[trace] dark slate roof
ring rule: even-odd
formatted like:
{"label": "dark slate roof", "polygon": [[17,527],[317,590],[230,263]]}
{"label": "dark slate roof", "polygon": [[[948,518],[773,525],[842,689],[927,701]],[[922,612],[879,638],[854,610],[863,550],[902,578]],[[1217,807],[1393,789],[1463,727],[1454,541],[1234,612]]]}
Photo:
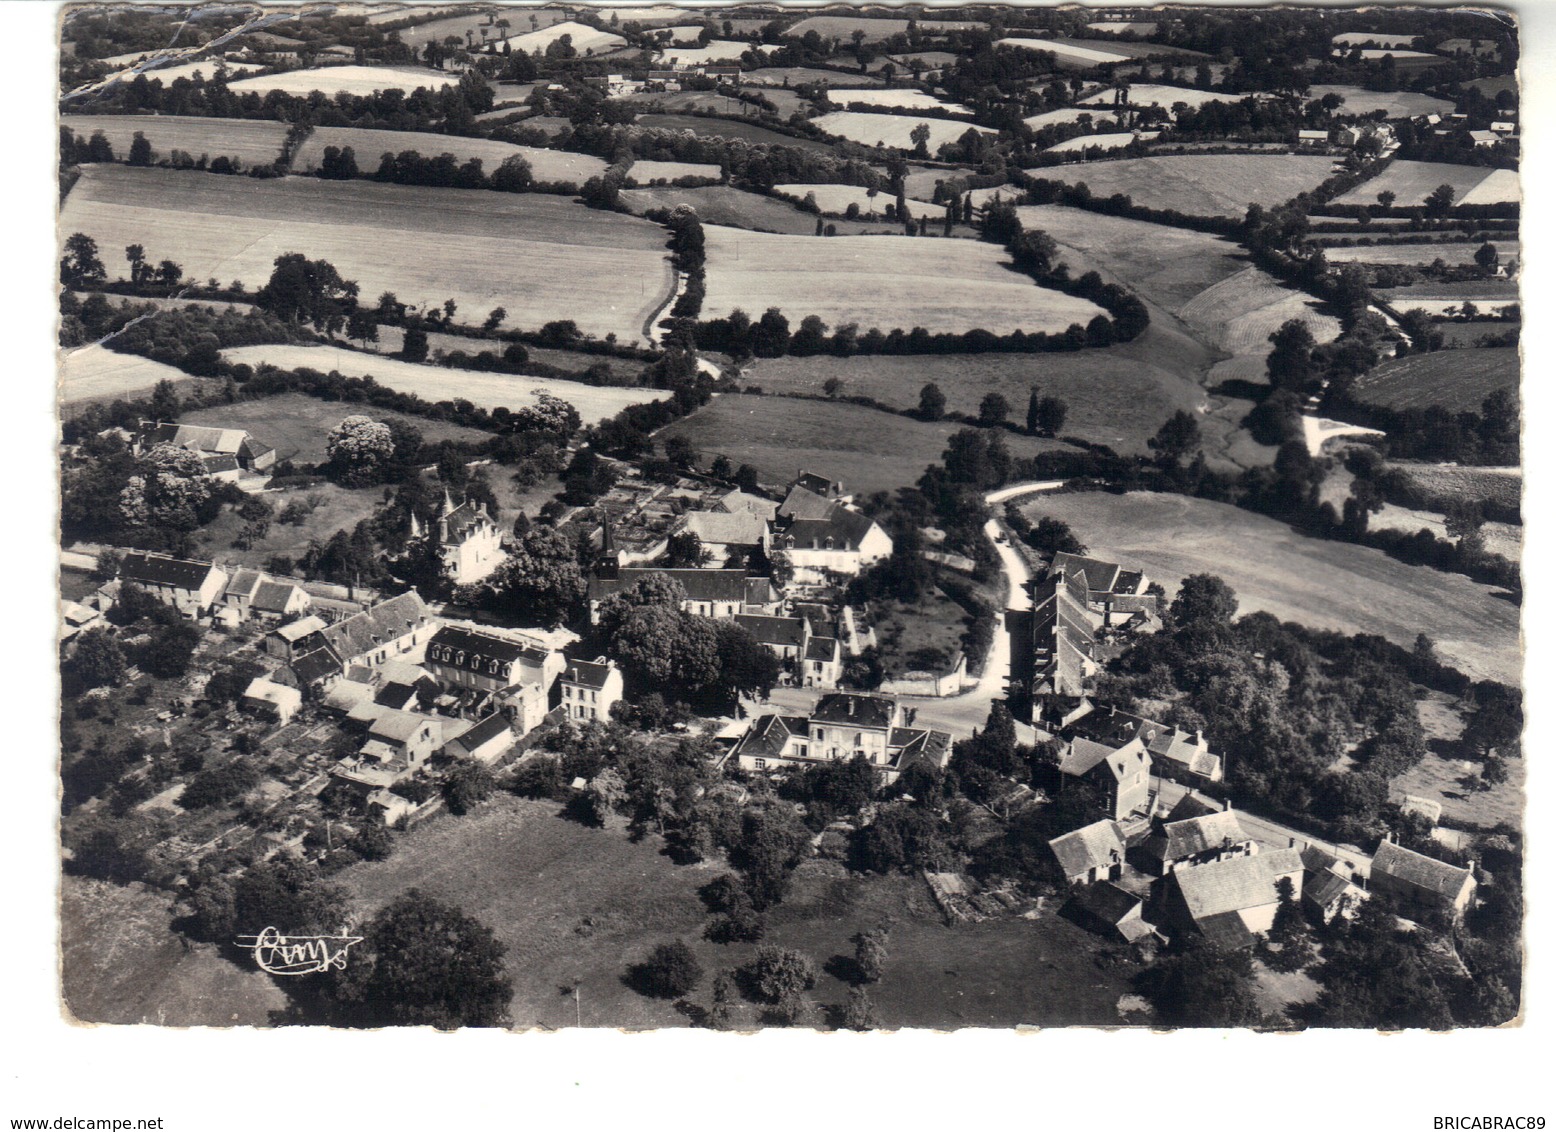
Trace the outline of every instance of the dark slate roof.
{"label": "dark slate roof", "polygon": [[1295,849],[1266,850],[1251,856],[1234,858],[1175,871],[1170,874],[1169,881],[1177,886],[1191,915],[1197,923],[1225,912],[1235,912],[1272,903],[1277,899],[1276,883],[1283,876],[1293,876],[1295,885],[1300,889],[1303,863]]}
{"label": "dark slate roof", "polygon": [[224,596],[238,595],[254,598],[258,589],[266,580],[263,574],[256,570],[248,568],[240,568],[230,578],[224,590]]}
{"label": "dark slate roof", "polygon": [[1124,889],[1111,881],[1104,880],[1082,887],[1075,892],[1074,900],[1083,910],[1100,921],[1115,926],[1127,916],[1142,907],[1143,902],[1141,897]]}
{"label": "dark slate roof", "polygon": [[267,612],[284,613],[292,595],[298,588],[293,584],[266,580],[261,582],[252,599],[253,608]]}
{"label": "dark slate roof", "polygon": [[1472,883],[1472,874],[1470,870],[1457,867],[1403,847],[1391,841],[1386,841],[1380,844],[1372,862],[1371,875],[1375,884],[1379,877],[1401,882],[1413,888],[1431,893],[1450,901],[1458,899],[1467,883]]}
{"label": "dark slate roof", "polygon": [[1121,780],[1128,771],[1132,762],[1149,761],[1142,743],[1136,740],[1116,749],[1081,738],[1076,738],[1059,765],[1062,773],[1078,777],[1086,775],[1097,766],[1102,765],[1115,780]]}
{"label": "dark slate roof", "polygon": [[1125,840],[1122,828],[1114,821],[1102,820],[1064,834],[1047,842],[1067,877],[1082,874],[1093,868],[1124,863]]}
{"label": "dark slate roof", "polygon": [[824,516],[795,518],[786,525],[779,536],[784,547],[789,545],[788,540],[793,539],[793,549],[857,549],[875,525],[873,520],[861,513],[834,503],[829,505],[829,510]]}
{"label": "dark slate roof", "polygon": [[419,595],[413,590],[385,601],[325,628],[321,634],[342,658],[357,657],[387,642],[399,639],[426,622],[429,614]]}
{"label": "dark slate roof", "polygon": [[804,634],[804,623],[801,618],[764,615],[738,614],[735,618],[736,623],[750,632],[759,642],[770,647],[800,647]]}
{"label": "dark slate roof", "polygon": [[241,469],[236,456],[224,454],[202,456],[202,463],[205,474],[214,475]]}
{"label": "dark slate roof", "polygon": [[802,470],[797,477],[794,484],[812,493],[823,496],[842,494],[842,486],[840,482],[831,480],[823,476]]}
{"label": "dark slate roof", "polygon": [[468,500],[445,516],[448,528],[448,544],[456,544],[464,542],[481,527],[493,525],[483,503],[478,505]]}
{"label": "dark slate roof", "polygon": [[1304,875],[1303,898],[1312,902],[1321,908],[1327,907],[1352,887],[1351,881],[1327,869],[1314,873],[1310,872]]}
{"label": "dark slate roof", "polygon": [[396,682],[389,682],[380,687],[374,697],[374,703],[403,711],[417,700],[417,690],[413,685]]}
{"label": "dark slate roof", "polygon": [[327,643],[299,656],[290,663],[289,667],[302,685],[307,686],[331,676],[340,674],[343,670],[343,664],[341,659]]}
{"label": "dark slate roof", "polygon": [[913,728],[894,728],[889,735],[888,742],[890,746],[900,748],[892,764],[899,771],[917,762],[923,762],[937,769],[943,769],[948,762],[951,748],[951,737],[948,732]]}
{"label": "dark slate roof", "polygon": [[1174,861],[1208,852],[1229,845],[1241,844],[1249,840],[1242,828],[1235,813],[1231,811],[1219,811],[1209,814],[1168,823],[1146,840],[1145,849],[1153,858],[1163,861]]}
{"label": "dark slate roof", "polygon": [[1254,946],[1256,940],[1236,910],[1207,916],[1195,922],[1200,933],[1211,945],[1224,950],[1246,949]]}
{"label": "dark slate roof", "polygon": [[836,660],[839,654],[839,643],[835,638],[814,636],[807,642],[804,660],[830,662]]}
{"label": "dark slate roof", "polygon": [[441,664],[446,662],[433,660],[431,650],[434,646],[445,647],[463,652],[469,657],[478,657],[510,663],[526,657],[532,660],[545,660],[545,652],[529,644],[498,634],[452,625],[443,625],[429,641],[428,661]]}
{"label": "dark slate roof", "polygon": [[769,714],[758,717],[738,742],[732,753],[736,757],[743,755],[766,758],[779,758],[791,735],[807,733],[808,725],[805,719]]}
{"label": "dark slate roof", "polygon": [[1085,693],[1085,662],[1094,656],[1094,634],[1086,613],[1086,594],[1083,576],[1059,570],[1034,584],[1031,618],[1034,665],[1034,691],[1079,699]]}
{"label": "dark slate roof", "polygon": [[890,727],[895,713],[895,702],[889,699],[853,693],[831,693],[821,697],[810,717],[817,722],[826,724],[885,729]]}
{"label": "dark slate roof", "polygon": [[1084,577],[1089,591],[1099,593],[1113,592],[1116,587],[1122,568],[1117,564],[1085,556],[1063,552],[1059,552],[1054,555],[1051,566],[1056,569],[1063,568],[1067,574],[1078,570]]}
{"label": "dark slate roof", "polygon": [[602,689],[613,669],[609,664],[580,661],[569,661],[560,678],[570,683],[596,689]]}
{"label": "dark slate roof", "polygon": [[456,746],[468,753],[472,752],[493,739],[505,733],[512,735],[512,730],[506,718],[499,713],[495,713],[479,721],[451,742],[448,746]]}
{"label": "dark slate roof", "polygon": [[835,501],[801,486],[793,486],[777,510],[779,517],[789,519],[824,519],[837,505]]}
{"label": "dark slate roof", "polygon": [[131,552],[126,554],[120,563],[120,577],[132,582],[172,586],[193,591],[199,590],[215,567],[213,563],[179,559],[154,553]]}

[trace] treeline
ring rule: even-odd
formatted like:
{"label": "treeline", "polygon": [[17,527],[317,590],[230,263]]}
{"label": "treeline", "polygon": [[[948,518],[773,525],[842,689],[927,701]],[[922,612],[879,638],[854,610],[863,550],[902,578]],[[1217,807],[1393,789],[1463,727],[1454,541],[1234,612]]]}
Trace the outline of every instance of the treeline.
{"label": "treeline", "polygon": [[[176,147],[160,160],[142,133],[135,132],[126,161],[129,165],[142,167],[157,166],[182,170],[206,171],[221,175],[237,175],[245,172],[241,159],[235,156],[219,155],[213,159],[203,152],[197,157]],[[82,139],[67,125],[61,125],[59,132],[59,160],[62,168],[89,163],[113,163],[119,159],[102,130],[94,131],[90,138]],[[276,175],[272,165],[265,164],[246,170],[249,176],[267,177]]]}

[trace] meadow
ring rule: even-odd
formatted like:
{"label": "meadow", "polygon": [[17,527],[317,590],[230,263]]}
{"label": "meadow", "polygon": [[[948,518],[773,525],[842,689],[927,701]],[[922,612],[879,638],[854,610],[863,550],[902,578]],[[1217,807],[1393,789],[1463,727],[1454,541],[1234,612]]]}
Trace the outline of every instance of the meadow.
{"label": "meadow", "polygon": [[1379,48],[1409,48],[1419,36],[1404,34],[1397,34],[1363,31],[1341,33],[1333,36],[1331,42],[1337,47],[1349,48],[1354,46],[1373,45]]}
{"label": "meadow", "polygon": [[882,145],[911,152],[915,146],[911,133],[921,125],[929,129],[927,148],[932,155],[944,144],[957,141],[969,130],[982,134],[992,135],[997,131],[965,122],[902,115],[849,111],[835,111],[813,118],[811,123],[823,132],[868,146]]}
{"label": "meadow", "polygon": [[659,53],[663,63],[673,65],[699,66],[713,64],[738,63],[744,53],[750,49],[750,44],[744,41],[712,40],[704,47],[678,47],[666,48]]}
{"label": "meadow", "polygon": [[1329,157],[1306,155],[1206,155],[1130,158],[1039,170],[1034,175],[1071,184],[1085,182],[1094,197],[1108,197],[1121,193],[1130,197],[1135,205],[1158,209],[1170,209],[1189,215],[1243,217],[1250,202],[1273,207],[1317,186],[1329,176],[1333,162]]}
{"label": "meadow", "polygon": [[1369,547],[1301,536],[1281,522],[1227,505],[1183,496],[1136,492],[1123,495],[1096,493],[1048,495],[1022,509],[1032,519],[1047,515],[1067,521],[1092,554],[1142,569],[1172,595],[1185,575],[1207,573],[1220,576],[1238,594],[1240,614],[1259,610],[1315,628],[1378,634],[1408,649],[1421,631],[1431,634],[1443,659],[1474,677],[1519,682],[1519,607],[1491,588],[1459,575],[1403,564]]}
{"label": "meadow", "polygon": [[1352,396],[1359,401],[1398,410],[1440,405],[1452,411],[1478,412],[1482,401],[1493,392],[1502,389],[1517,391],[1520,377],[1519,350],[1511,347],[1484,349],[1449,349],[1388,360],[1355,380]]}
{"label": "meadow", "polygon": [[689,115],[659,114],[639,115],[635,124],[646,128],[672,130],[688,130],[696,134],[739,140],[756,144],[781,145],[813,152],[834,155],[831,145],[808,138],[793,137],[749,122]]}
{"label": "meadow", "polygon": [[[1229,103],[1241,100],[1247,95],[1221,93],[1167,85],[1147,83],[1131,83],[1128,87],[1128,102],[1130,106],[1141,107],[1158,106],[1168,110],[1181,101],[1196,109],[1206,104],[1221,102]],[[1078,106],[1096,106],[1103,109],[1112,106],[1113,94],[1112,90],[1104,90],[1081,99]]]}
{"label": "meadow", "polygon": [[1437,322],[1434,326],[1434,330],[1443,333],[1446,348],[1473,347],[1478,340],[1487,335],[1501,335],[1511,331],[1521,331],[1521,323],[1516,320],[1510,321],[1487,320],[1462,322],[1454,321]]}
{"label": "meadow", "polygon": [[1337,198],[1334,203],[1340,205],[1375,204],[1379,193],[1387,191],[1395,194],[1395,207],[1408,207],[1423,204],[1427,196],[1444,183],[1454,187],[1454,204],[1490,204],[1519,201],[1521,197],[1517,172],[1473,166],[1413,161],[1395,161],[1380,174]]}
{"label": "meadow", "polygon": [[[1383,265],[1429,265],[1438,260],[1453,266],[1468,265],[1475,262],[1475,255],[1481,246],[1481,241],[1457,241],[1451,242],[1393,243],[1343,247],[1324,247],[1325,258],[1331,263],[1359,263]],[[1520,245],[1515,241],[1496,241],[1492,244],[1497,250],[1500,262],[1504,263],[1510,258],[1520,258]]]}
{"label": "meadow", "polygon": [[1083,326],[1103,310],[1089,301],[1035,285],[1029,278],[1008,268],[1004,250],[981,241],[886,237],[837,237],[819,245],[799,242],[805,238],[754,233],[705,224],[707,249],[705,318],[722,316],[739,307],[755,318],[771,306],[784,311],[796,329],[801,318],[815,313],[831,326],[854,321],[864,331],[870,328],[962,332],[980,327],[997,335],[1017,330],[1061,332],[1077,321]]}
{"label": "meadow", "polygon": [[167,87],[179,79],[193,79],[197,73],[207,80],[215,78],[220,62],[230,77],[237,78],[262,69],[261,65],[252,63],[227,62],[214,59],[202,59],[143,71],[148,80],[155,79]]}
{"label": "meadow", "polygon": [[[505,41],[498,41],[498,50],[511,46],[512,51],[541,52],[565,36],[571,36],[571,44],[580,56],[597,54],[625,46],[627,41],[620,36],[569,19],[527,32],[511,36]],[[512,21],[517,28],[527,21],[521,16]]]}
{"label": "meadow", "polygon": [[1035,131],[1051,125],[1072,123],[1084,120],[1095,122],[1111,121],[1112,117],[1103,106],[1095,107],[1067,107],[1041,113],[1023,119],[1024,124]]}
{"label": "meadow", "polygon": [[836,105],[847,107],[857,105],[919,110],[939,110],[952,113],[965,114],[971,113],[966,107],[959,104],[946,102],[921,90],[910,88],[844,90],[829,94],[829,100]]}
{"label": "meadow", "polygon": [[195,379],[175,368],[140,356],[117,353],[100,344],[92,344],[60,352],[58,399],[61,405],[147,393],[159,382],[165,380],[185,385]]}
{"label": "meadow", "polygon": [[883,80],[873,76],[861,74],[851,74],[810,67],[766,67],[752,70],[741,75],[743,81],[766,87],[792,87],[807,83],[825,82],[832,88],[882,86]]}
{"label": "meadow", "polygon": [[1222,349],[1233,355],[1266,354],[1271,350],[1267,337],[1288,320],[1300,319],[1306,323],[1318,343],[1332,341],[1340,335],[1340,320],[1322,309],[1319,300],[1284,286],[1259,268],[1249,267],[1201,293],[1179,310],[1179,315]]}
{"label": "meadow", "polygon": [[[751,463],[765,483],[789,483],[799,467],[842,480],[850,491],[867,494],[914,484],[929,464],[940,462],[948,437],[964,426],[951,422],[928,423],[851,404],[743,394],[722,394],[695,413],[667,427],[661,435],[686,437],[705,458],[724,453],[734,464]],[[1027,456],[1065,446],[1058,442],[1005,433],[1004,437],[1013,455]]]}
{"label": "meadow", "polygon": [[349,378],[371,376],[380,384],[433,402],[462,399],[489,410],[501,407],[517,410],[531,403],[531,394],[545,392],[572,403],[587,426],[614,415],[629,405],[662,399],[669,395],[666,391],[643,388],[596,387],[570,381],[461,370],[425,365],[338,347],[322,346],[263,345],[229,349],[221,352],[227,360],[256,367],[265,362],[283,369],[309,368],[325,373],[336,371]]}
{"label": "meadow", "polygon": [[[821,37],[849,41],[854,31],[863,31],[865,43],[877,42],[898,34],[906,34],[910,21],[905,19],[885,17],[824,15],[808,17],[787,28],[783,35],[790,38],[803,37],[808,31],[816,31]],[[917,27],[924,32],[951,30],[970,30],[980,25],[967,22],[926,19],[917,21]]]}
{"label": "meadow", "polygon": [[[1137,135],[1132,132],[1114,132],[1093,134],[1069,139],[1046,148],[1043,153],[1078,153],[1093,148],[1108,151],[1123,149],[1137,140]],[[1156,132],[1149,131],[1139,136],[1144,140],[1157,136]]]}
{"label": "meadow", "polygon": [[1404,472],[1427,492],[1469,500],[1491,500],[1505,507],[1518,506],[1521,498],[1522,476],[1518,468],[1499,468],[1444,464],[1395,463],[1391,466]]}
{"label": "meadow", "polygon": [[[479,41],[479,28],[486,26],[492,39],[502,34],[493,21],[489,24],[486,10],[465,8],[448,17],[416,25],[397,32],[403,42],[419,50],[429,42],[441,43],[450,34],[462,39]],[[509,32],[534,27],[543,28],[566,21],[566,15],[559,9],[541,7],[527,8],[521,10],[495,13],[498,18],[506,17],[511,24]]]}
{"label": "meadow", "polygon": [[1348,115],[1365,116],[1381,110],[1389,119],[1437,114],[1444,117],[1453,111],[1453,101],[1409,91],[1371,91],[1358,86],[1318,84],[1311,87],[1307,96],[1309,100],[1318,100],[1331,93],[1341,95],[1344,100],[1339,112]]}
{"label": "meadow", "polygon": [[317,90],[330,98],[341,93],[364,96],[380,91],[396,90],[408,93],[418,88],[437,90],[446,85],[458,85],[457,73],[417,67],[343,65],[286,72],[281,74],[248,77],[231,82],[228,88],[238,93],[253,91],[262,95],[274,90],[303,97]]}
{"label": "meadow", "polygon": [[140,241],[151,259],[173,258],[191,278],[243,279],[256,287],[268,278],[275,257],[294,252],[328,260],[367,297],[390,291],[410,305],[439,305],[452,297],[467,319],[501,306],[510,311],[509,325],[532,330],[556,319],[573,319],[584,333],[600,337],[614,332],[624,343],[644,338],[643,324],[663,305],[673,280],[664,252],[664,230],[655,225],[542,194],[475,193],[454,189],[407,187],[363,181],[328,182],[296,177],[263,181],[166,170],[93,165],[85,170],[62,208],[61,232],[85,232],[108,250]]}
{"label": "meadow", "polygon": [[372,176],[383,154],[414,151],[427,158],[450,152],[460,164],[472,158],[481,159],[485,173],[492,174],[509,156],[521,156],[529,163],[535,180],[541,182],[562,182],[581,185],[591,177],[603,174],[607,166],[603,160],[587,155],[485,139],[405,131],[378,130],[343,127],[317,127],[299,149],[292,164],[293,171],[310,173],[318,169],[326,147],[352,148],[362,177]]}
{"label": "meadow", "polygon": [[[797,202],[803,202],[808,195],[813,196],[820,211],[829,216],[842,216],[850,204],[857,205],[860,215],[872,219],[884,217],[884,207],[889,204],[895,205],[895,196],[888,191],[880,191],[872,198],[867,189],[857,186],[834,184],[787,184],[773,186],[774,193]],[[944,206],[909,198],[908,205],[910,213],[915,216],[926,216],[941,222],[945,214]]]}
{"label": "meadow", "polygon": [[[815,217],[782,200],[722,185],[685,188],[665,186],[621,190],[620,201],[632,212],[640,215],[651,209],[671,209],[684,203],[695,209],[703,223],[780,234],[810,236],[814,233]],[[896,234],[902,231],[900,224],[879,220],[874,222],[837,220],[835,224],[840,234],[855,235],[873,232]]]}
{"label": "meadow", "polygon": [[1018,37],[1009,37],[995,42],[996,47],[1042,52],[1052,52],[1061,64],[1091,66],[1125,61],[1131,57],[1126,51],[1113,49],[1112,44],[1104,44],[1097,47],[1091,47],[1049,39]]}
{"label": "meadow", "polygon": [[670,161],[639,160],[634,162],[628,173],[628,183],[644,185],[659,182],[667,183],[686,178],[693,178],[717,182],[722,178],[720,165]]}
{"label": "meadow", "polygon": [[60,124],[71,129],[80,140],[87,140],[96,132],[102,132],[111,145],[116,161],[127,161],[135,132],[142,133],[153,149],[153,161],[167,160],[175,147],[198,159],[202,155],[240,158],[245,169],[274,163],[280,156],[287,129],[286,123],[271,121],[172,116],[115,115],[67,115],[61,117]]}

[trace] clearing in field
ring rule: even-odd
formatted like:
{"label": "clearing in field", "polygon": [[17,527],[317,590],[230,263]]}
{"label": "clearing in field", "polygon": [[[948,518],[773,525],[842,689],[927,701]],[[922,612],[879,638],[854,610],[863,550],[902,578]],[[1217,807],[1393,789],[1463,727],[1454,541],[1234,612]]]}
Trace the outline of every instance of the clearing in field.
{"label": "clearing in field", "polygon": [[[685,436],[704,456],[723,453],[735,464],[751,463],[765,482],[788,483],[798,468],[807,468],[843,481],[851,491],[868,494],[914,484],[929,464],[940,462],[949,436],[965,426],[952,422],[929,423],[846,403],[739,394],[722,394],[693,414],[669,426],[664,434]],[[1058,442],[1005,433],[1004,437],[1013,455],[1024,457],[1066,446]]]}
{"label": "clearing in field", "polygon": [[[1180,102],[1196,109],[1206,104],[1220,102],[1230,103],[1239,101],[1249,95],[1220,93],[1176,86],[1147,83],[1132,83],[1127,87],[1128,104],[1135,107],[1147,107],[1156,106],[1168,110]],[[1112,104],[1113,94],[1112,90],[1104,90],[1081,99],[1079,106],[1103,106]]]}
{"label": "clearing in field", "polygon": [[1482,401],[1493,392],[1503,389],[1517,391],[1520,374],[1519,352],[1517,348],[1467,349],[1444,350],[1388,360],[1355,380],[1352,396],[1359,401],[1398,410],[1440,405],[1452,411],[1478,412]]}
{"label": "clearing in field", "polygon": [[545,392],[572,403],[587,426],[614,415],[627,406],[666,398],[667,391],[642,388],[597,387],[569,381],[462,370],[419,364],[338,347],[283,345],[263,345],[229,349],[222,352],[227,361],[255,366],[268,363],[282,369],[310,368],[325,373],[336,371],[347,377],[373,377],[379,384],[435,402],[461,398],[487,410],[503,407],[516,410],[531,404],[533,394]]}
{"label": "clearing in field", "polygon": [[836,111],[813,118],[811,123],[825,133],[870,146],[882,145],[911,152],[915,146],[911,133],[921,125],[928,128],[927,150],[932,154],[945,144],[957,141],[969,130],[979,134],[992,135],[997,132],[987,127],[948,120],[866,112]]}
{"label": "clearing in field", "polygon": [[1386,191],[1395,193],[1395,207],[1408,207],[1423,204],[1427,196],[1444,183],[1454,187],[1454,204],[1489,204],[1521,201],[1517,172],[1509,170],[1494,170],[1483,167],[1418,161],[1395,161],[1380,174],[1337,198],[1334,203],[1343,205],[1376,204],[1378,194]]}
{"label": "clearing in field", "polygon": [[607,167],[605,161],[593,156],[530,146],[521,146],[494,140],[417,132],[363,129],[344,127],[317,127],[299,149],[291,165],[294,171],[312,173],[319,167],[326,147],[352,148],[362,177],[371,177],[383,154],[415,151],[425,158],[450,153],[462,164],[472,158],[481,160],[485,171],[490,175],[510,156],[522,156],[530,165],[535,181],[583,185],[590,177],[602,174]]}
{"label": "clearing in field", "polygon": [[172,149],[183,150],[198,159],[202,155],[240,158],[245,169],[274,163],[280,156],[288,127],[284,122],[173,116],[110,115],[69,115],[61,118],[61,125],[70,128],[80,140],[86,140],[100,130],[111,145],[116,159],[122,161],[128,158],[135,132],[142,133],[153,149],[153,162],[169,159]]}
{"label": "clearing in field", "polygon": [[296,177],[261,181],[158,169],[93,166],[86,168],[62,208],[61,233],[85,232],[108,250],[140,241],[151,259],[171,258],[192,278],[244,279],[256,285],[268,278],[275,258],[292,251],[329,260],[368,297],[390,290],[410,305],[437,305],[454,298],[465,318],[478,321],[497,305],[509,310],[509,325],[532,330],[557,319],[573,319],[585,334],[600,337],[614,332],[624,343],[644,338],[644,323],[662,307],[673,283],[661,227],[633,218],[595,210],[550,195],[489,193],[380,184],[368,181],[328,182]]}
{"label": "clearing in field", "polygon": [[1104,34],[1119,34],[1127,32],[1132,32],[1145,38],[1156,33],[1160,25],[1156,22],[1150,21],[1097,21],[1086,24],[1088,30]]}
{"label": "clearing in field", "polygon": [[[885,205],[892,204],[895,208],[895,196],[889,192],[879,192],[872,198],[868,190],[858,185],[819,184],[790,184],[774,186],[774,193],[801,203],[808,195],[813,196],[821,213],[831,216],[842,216],[850,204],[857,204],[861,218],[874,219],[883,217]],[[908,199],[909,212],[915,216],[927,216],[936,220],[944,220],[945,207],[918,200]]]}
{"label": "clearing in field", "polygon": [[721,179],[722,171],[720,165],[669,161],[638,160],[634,162],[629,171],[627,179],[629,184],[644,185],[660,182],[669,183],[683,179],[697,179],[716,182]]}
{"label": "clearing in field", "polygon": [[478,445],[490,438],[489,433],[446,422],[410,416],[374,407],[326,401],[299,393],[289,393],[267,398],[209,407],[180,415],[180,423],[246,430],[262,442],[276,449],[277,459],[317,464],[327,460],[327,433],[346,416],[359,412],[384,422],[399,420],[417,429],[429,445],[448,439]]}
{"label": "clearing in field", "polygon": [[744,53],[751,49],[751,44],[741,41],[714,40],[702,47],[670,48],[661,51],[660,57],[664,63],[671,65],[698,66],[713,64],[738,63]]}
{"label": "clearing in field", "polygon": [[1423,116],[1435,113],[1444,117],[1453,111],[1453,101],[1409,91],[1371,91],[1357,86],[1337,85],[1314,85],[1309,89],[1308,100],[1319,100],[1331,93],[1341,95],[1344,101],[1338,113],[1349,115],[1365,116],[1380,110],[1390,119]]}
{"label": "clearing in field", "polygon": [[[793,38],[802,37],[810,31],[816,31],[821,37],[849,42],[854,31],[858,30],[864,33],[864,42],[871,43],[886,39],[894,35],[907,33],[910,21],[905,19],[865,16],[813,16],[800,21],[784,31],[785,37]],[[967,22],[934,20],[919,20],[916,27],[925,32],[973,29],[979,25]]]}
{"label": "clearing in field", "polygon": [[1421,631],[1431,634],[1445,660],[1478,679],[1490,678],[1513,684],[1520,683],[1519,608],[1492,588],[1459,575],[1403,564],[1372,548],[1300,536],[1283,523],[1224,504],[1182,496],[1135,492],[1122,495],[1087,493],[1046,496],[1022,509],[1032,520],[1046,514],[1066,521],[1093,555],[1139,567],[1173,594],[1182,578],[1198,572],[1219,575],[1238,594],[1240,614],[1259,610],[1315,628],[1378,634],[1408,649]]}
{"label": "clearing in field", "polygon": [[1040,170],[1036,175],[1073,184],[1085,182],[1094,197],[1109,197],[1121,193],[1130,197],[1134,204],[1155,209],[1174,210],[1187,215],[1243,217],[1250,203],[1273,207],[1315,187],[1329,177],[1333,163],[1329,157],[1308,155],[1206,155],[1132,158]]}
{"label": "clearing in field", "polygon": [[1062,332],[1075,322],[1084,326],[1104,311],[1090,301],[1041,287],[1008,267],[1005,251],[985,242],[966,240],[925,240],[903,236],[838,237],[817,245],[798,237],[768,235],[708,225],[705,317],[721,317],[740,307],[755,318],[771,306],[786,312],[794,328],[805,315],[817,314],[830,326],[856,322],[862,332],[870,328],[964,332],[978,327],[1002,336],[1016,330]]}
{"label": "clearing in field", "polygon": [[[1481,245],[1480,241],[1453,241],[1455,242],[1391,243],[1366,246],[1328,247],[1323,248],[1327,260],[1331,263],[1348,263],[1353,262],[1382,265],[1428,265],[1439,259],[1448,265],[1461,266],[1475,262],[1474,258]],[[1501,264],[1520,257],[1520,245],[1515,241],[1497,241],[1492,244],[1496,248]]]}
{"label": "clearing in field", "polygon": [[829,100],[836,105],[850,107],[857,105],[920,110],[939,110],[951,113],[971,115],[971,110],[959,104],[946,102],[921,90],[904,88],[888,89],[872,89],[849,91],[839,91],[829,95]]}
{"label": "clearing in field", "polygon": [[148,392],[160,381],[189,382],[189,375],[174,367],[135,355],[117,353],[100,344],[95,343],[60,352],[58,400],[62,404]]}
{"label": "clearing in field", "polygon": [[280,74],[245,78],[229,83],[229,89],[239,93],[251,91],[263,94],[276,89],[288,94],[302,96],[317,90],[330,98],[341,93],[365,97],[379,91],[397,90],[408,93],[420,87],[435,91],[446,85],[457,85],[458,75],[429,68],[345,65],[294,71]]}
{"label": "clearing in field", "polygon": [[[511,46],[512,50],[530,53],[541,53],[564,36],[570,36],[572,46],[581,56],[595,54],[625,46],[627,42],[623,37],[570,20],[511,37],[496,44],[499,51]],[[522,17],[516,22],[521,26],[524,21]]]}

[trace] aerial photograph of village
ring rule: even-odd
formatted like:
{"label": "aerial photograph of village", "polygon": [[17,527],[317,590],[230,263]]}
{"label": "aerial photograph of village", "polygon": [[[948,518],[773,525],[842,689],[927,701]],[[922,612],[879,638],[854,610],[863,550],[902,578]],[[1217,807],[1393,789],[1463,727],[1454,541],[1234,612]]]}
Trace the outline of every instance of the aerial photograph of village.
{"label": "aerial photograph of village", "polygon": [[1524,1012],[1519,21],[1493,8],[628,6],[354,3],[73,4],[58,11],[57,184],[57,222],[59,1007],[71,1021],[129,1026],[877,1031],[1036,1027],[1450,1030],[1518,1025]]}

